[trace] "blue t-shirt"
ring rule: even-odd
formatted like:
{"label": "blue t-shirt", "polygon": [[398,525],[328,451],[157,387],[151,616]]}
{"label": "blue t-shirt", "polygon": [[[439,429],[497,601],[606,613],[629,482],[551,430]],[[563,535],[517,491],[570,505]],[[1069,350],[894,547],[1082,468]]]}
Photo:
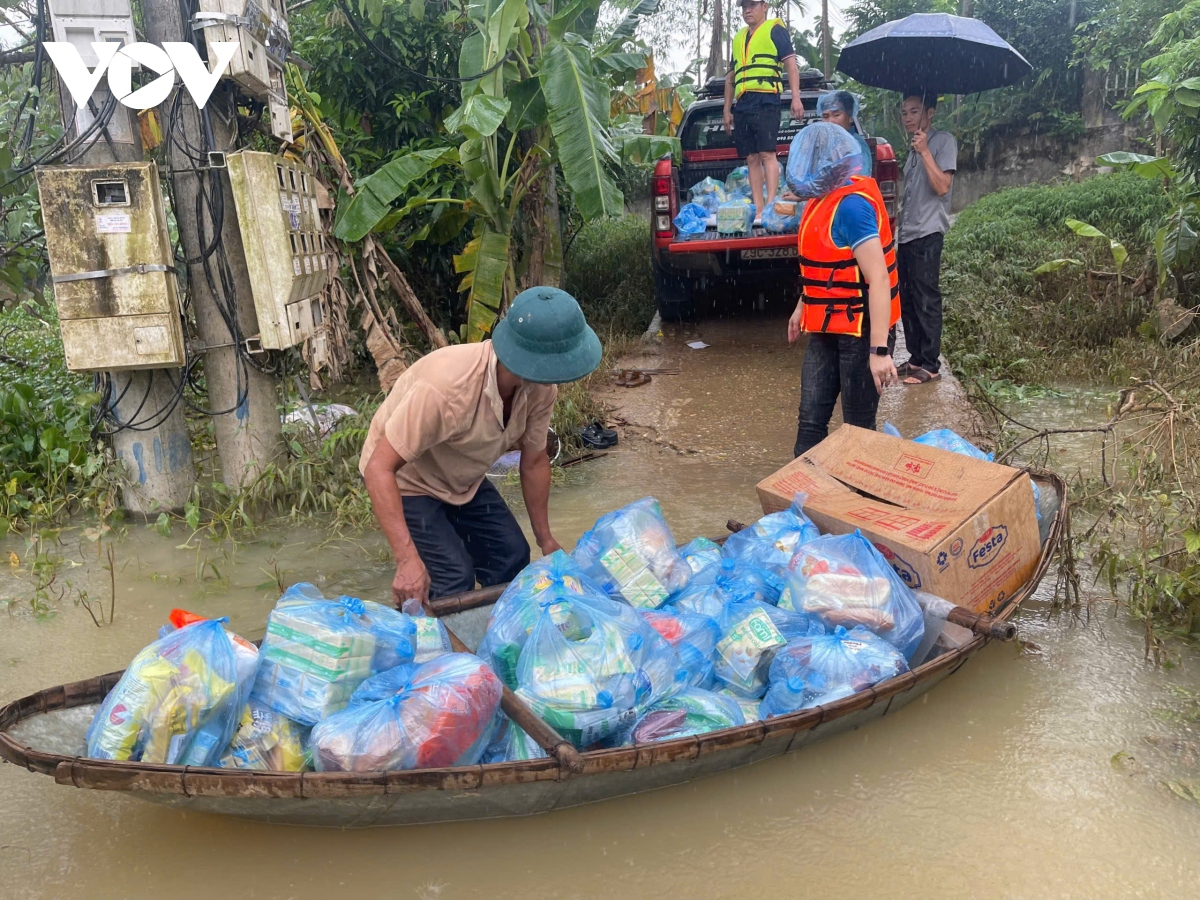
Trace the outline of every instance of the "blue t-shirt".
{"label": "blue t-shirt", "polygon": [[866,240],[880,237],[879,225],[874,207],[864,197],[852,193],[842,199],[834,215],[831,232],[834,243],[839,247],[853,249]]}

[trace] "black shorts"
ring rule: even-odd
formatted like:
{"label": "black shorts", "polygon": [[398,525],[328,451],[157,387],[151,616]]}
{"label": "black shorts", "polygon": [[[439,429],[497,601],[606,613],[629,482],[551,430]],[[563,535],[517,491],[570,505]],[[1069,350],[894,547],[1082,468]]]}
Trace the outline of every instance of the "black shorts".
{"label": "black shorts", "polygon": [[781,108],[778,102],[759,104],[740,112],[736,105],[733,111],[734,127],[733,137],[736,149],[739,156],[744,158],[752,154],[776,152],[781,118]]}

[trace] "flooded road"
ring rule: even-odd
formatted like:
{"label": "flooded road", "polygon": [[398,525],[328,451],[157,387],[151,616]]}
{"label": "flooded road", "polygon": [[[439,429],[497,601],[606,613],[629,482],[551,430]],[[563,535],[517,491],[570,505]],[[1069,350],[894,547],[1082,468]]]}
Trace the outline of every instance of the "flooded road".
{"label": "flooded road", "polygon": [[[1173,689],[1200,693],[1200,658],[1188,653],[1167,670],[1144,663],[1141,631],[1098,606],[1087,623],[1049,614],[1050,583],[1016,619],[1028,646],[993,645],[913,705],[867,727],[774,760],[676,788],[526,819],[351,832],[281,827],[163,809],[119,794],[75,790],[7,765],[0,767],[0,898],[312,898],[892,896],[909,897],[1195,897],[1200,879],[1200,805],[1179,799],[1167,786],[1200,780],[1200,738]],[[654,365],[686,372],[626,391],[621,414],[635,426],[619,451],[568,471],[552,497],[552,525],[567,546],[603,512],[650,493],[659,498],[678,539],[721,533],[726,518],[756,518],[755,482],[791,457],[800,353],[769,346],[770,327],[712,323],[687,334],[669,332]],[[133,526],[115,548],[116,623],[99,629],[68,597],[56,603],[53,618],[38,618],[25,603],[24,542],[0,541],[0,596],[19,599],[0,620],[0,698],[7,700],[59,683],[121,668],[154,634],[174,605],[209,615],[228,614],[239,632],[257,638],[276,595],[275,581],[314,580],[323,590],[384,599],[393,573],[384,543],[374,535],[334,542],[318,528],[265,531],[238,548],[175,549],[184,539]],[[71,530],[63,535],[62,555],[81,563],[60,576],[108,605],[111,584],[92,544]],[[937,404],[897,391],[894,421],[906,435],[938,425]],[[683,348],[684,338],[712,344],[703,352]],[[505,495],[519,508],[519,490],[503,483]]]}

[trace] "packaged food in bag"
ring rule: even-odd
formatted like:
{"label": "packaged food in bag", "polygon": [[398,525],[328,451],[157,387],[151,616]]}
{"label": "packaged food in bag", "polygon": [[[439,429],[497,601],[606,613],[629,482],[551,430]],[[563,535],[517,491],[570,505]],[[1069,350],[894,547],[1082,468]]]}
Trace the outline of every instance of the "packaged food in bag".
{"label": "packaged food in bag", "polygon": [[491,763],[514,762],[548,758],[548,754],[520,727],[501,712],[501,720],[496,729],[495,735],[485,751],[481,761],[486,764]]}
{"label": "packaged food in bag", "polygon": [[687,587],[671,596],[667,606],[676,611],[698,613],[719,620],[727,604],[734,601],[752,600],[774,605],[778,600],[780,592],[780,580],[772,578],[756,567],[731,558],[722,558],[720,565],[709,567],[694,575]]}
{"label": "packaged food in bag", "polygon": [[706,217],[715,214],[720,203],[725,202],[728,198],[724,183],[710,177],[708,177],[693,185],[689,190],[689,200],[703,209]]}
{"label": "packaged food in bag", "polygon": [[682,207],[673,220],[673,225],[681,235],[703,234],[706,230],[709,217],[717,211],[715,205],[711,213],[703,206],[696,203],[688,203]]}
{"label": "packaged food in bag", "polygon": [[728,537],[722,550],[724,557],[735,559],[762,570],[771,580],[777,599],[783,588],[785,573],[797,549],[801,544],[820,537],[820,532],[802,510],[807,495],[797,492],[789,509],[765,515],[750,526]]}
{"label": "packaged food in bag", "polygon": [[825,704],[857,692],[908,670],[907,662],[897,649],[865,628],[857,627],[849,630],[839,626],[833,633],[796,639],[776,653],[769,672],[770,685],[760,707],[760,714],[763,719]]}
{"label": "packaged food in bag", "polygon": [[344,708],[355,689],[374,672],[377,639],[366,614],[368,609],[362,601],[349,596],[327,601],[312,584],[294,585],[282,596],[268,617],[253,694],[260,702],[303,725],[314,725],[327,716]]}
{"label": "packaged food in bag", "polygon": [[743,715],[745,725],[760,720],[759,709],[761,700],[754,698],[749,698],[741,696],[727,688],[722,688],[714,692],[718,696],[731,700],[737,704]]}
{"label": "packaged food in bag", "polygon": [[697,537],[681,548],[680,552],[694,573],[714,564],[719,564],[722,555],[721,546],[706,538]]}
{"label": "packaged food in bag", "polygon": [[415,668],[406,686],[388,699],[357,704],[327,717],[314,728],[310,739],[317,771],[385,771],[476,764],[490,740],[502,694],[502,683],[482,660],[471,654],[449,653]]}
{"label": "packaged food in bag", "polygon": [[579,540],[571,556],[589,577],[610,595],[639,608],[658,608],[674,593],[685,587],[692,577],[692,570],[677,548],[672,533],[655,498],[647,497],[601,517]]}
{"label": "packaged food in bag", "polygon": [[768,232],[780,234],[789,233],[798,233],[801,211],[800,204],[778,200],[767,205],[762,214],[762,225]]}
{"label": "packaged food in bag", "polygon": [[365,703],[376,702],[388,699],[400,693],[407,687],[419,666],[415,661],[396,666],[373,675],[362,682],[352,693],[348,702],[348,707]]}
{"label": "packaged food in bag", "polygon": [[636,743],[676,739],[744,725],[745,721],[740,705],[728,697],[712,692],[692,687],[650,707],[640,718],[633,729],[632,740]]}
{"label": "packaged food in bag", "polygon": [[676,651],[681,666],[687,671],[687,685],[707,689],[712,687],[715,677],[712,656],[720,636],[720,627],[717,621],[708,616],[694,613],[671,611],[669,607],[660,610],[644,610],[641,614],[646,620]]}
{"label": "packaged food in bag", "polygon": [[249,692],[250,681],[244,670],[239,683],[239,663],[233,640],[223,627],[226,619],[198,621],[168,633],[139,652],[99,708],[86,734],[87,756],[100,759],[197,766],[213,766],[232,739]]}
{"label": "packaged food in bag", "polygon": [[559,628],[570,637],[577,635],[573,613],[576,606],[598,603],[606,609],[612,600],[605,591],[588,577],[577,563],[563,551],[558,550],[529,564],[505,590],[491,610],[485,635],[478,648],[478,654],[489,663],[505,684],[515,689],[517,685],[517,667],[521,652],[533,628],[543,611],[548,611]]}
{"label": "packaged food in bag", "polygon": [[739,197],[749,198],[751,188],[749,177],[749,171],[747,166],[741,166],[734,169],[726,179],[724,186],[727,199],[733,199]]}
{"label": "packaged food in bag", "polygon": [[231,742],[218,762],[220,767],[256,770],[299,772],[308,768],[308,756],[305,746],[308,730],[257,701],[252,699],[245,707],[238,727]]}
{"label": "packaged food in bag", "polygon": [[443,624],[436,618],[424,615],[411,615],[371,601],[361,601],[364,609],[363,623],[375,638],[375,651],[372,661],[372,671],[381,672],[406,663],[423,663],[451,651],[449,636]]}
{"label": "packaged food in bag", "polygon": [[920,643],[924,630],[923,615],[918,601],[876,548],[859,531],[844,535],[827,535],[801,545],[792,560],[786,585],[779,603],[779,608],[815,616],[828,628],[864,626],[896,647],[909,660]]}
{"label": "packaged food in bag", "polygon": [[731,691],[745,697],[761,697],[766,688],[768,671],[775,652],[787,644],[787,639],[772,618],[769,605],[757,601],[749,600],[728,604],[721,620],[721,636],[714,650],[714,669],[718,680]]}
{"label": "packaged food in bag", "polygon": [[520,657],[517,694],[527,702],[535,713],[580,749],[627,734],[642,710],[684,688],[689,677],[671,646],[632,608],[615,600],[607,605],[578,606],[570,633],[561,630],[548,610],[543,611]]}
{"label": "packaged food in bag", "polygon": [[717,231],[722,234],[743,234],[750,232],[754,218],[754,207],[747,196],[739,195],[721,204],[717,210]]}

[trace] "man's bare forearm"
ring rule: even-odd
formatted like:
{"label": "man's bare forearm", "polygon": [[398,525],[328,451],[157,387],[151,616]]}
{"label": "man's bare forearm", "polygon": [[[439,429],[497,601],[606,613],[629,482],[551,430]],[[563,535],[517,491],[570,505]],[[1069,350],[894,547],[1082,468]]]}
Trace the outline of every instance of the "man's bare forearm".
{"label": "man's bare forearm", "polygon": [[405,519],[402,496],[395,479],[395,472],[382,465],[375,465],[373,460],[367,467],[364,478],[377,520],[397,562],[401,561],[417,554]]}
{"label": "man's bare forearm", "polygon": [[785,68],[787,73],[789,85],[793,98],[800,98],[800,92],[799,71],[795,56],[790,56],[785,62]]}
{"label": "man's bare forearm", "polygon": [[551,483],[552,468],[548,456],[542,451],[535,452],[523,452],[521,456],[520,471],[522,491],[528,516],[538,545],[542,547],[549,541],[553,540],[549,524],[548,505]]}
{"label": "man's bare forearm", "polygon": [[931,187],[937,195],[944,196],[950,189],[952,182],[953,175],[940,169],[931,152],[927,151],[921,155],[924,168]]}

